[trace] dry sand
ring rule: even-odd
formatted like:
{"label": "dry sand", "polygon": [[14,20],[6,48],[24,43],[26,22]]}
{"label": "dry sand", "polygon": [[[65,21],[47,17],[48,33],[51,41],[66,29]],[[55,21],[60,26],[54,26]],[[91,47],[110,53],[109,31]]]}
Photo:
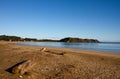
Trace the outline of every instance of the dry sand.
{"label": "dry sand", "polygon": [[[0,79],[120,79],[120,54],[107,53],[103,52],[94,51],[82,50],[69,49],[61,48],[54,48],[46,47],[44,50],[43,47],[31,46],[24,46],[16,45],[15,43],[5,42],[0,42]],[[35,60],[36,65],[31,69],[24,74],[23,75],[15,74],[11,73],[10,68],[18,63],[19,63],[26,60],[32,59],[33,57]]]}

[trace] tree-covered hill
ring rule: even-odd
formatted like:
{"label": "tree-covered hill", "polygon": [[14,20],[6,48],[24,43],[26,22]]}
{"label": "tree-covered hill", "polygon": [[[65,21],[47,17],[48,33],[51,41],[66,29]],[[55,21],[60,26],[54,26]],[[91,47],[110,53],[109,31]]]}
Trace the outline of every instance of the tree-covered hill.
{"label": "tree-covered hill", "polygon": [[70,37],[61,39],[59,40],[45,39],[39,39],[39,40],[35,38],[23,38],[16,36],[10,36],[4,35],[0,35],[0,41],[28,41],[41,42],[81,42],[94,43],[98,43],[99,41],[95,39],[88,39],[74,38]]}
{"label": "tree-covered hill", "polygon": [[95,39],[87,39],[75,38],[67,37],[69,38],[64,38],[59,41],[62,42],[85,42],[90,43],[88,42],[92,43],[93,42],[98,43],[99,41]]}

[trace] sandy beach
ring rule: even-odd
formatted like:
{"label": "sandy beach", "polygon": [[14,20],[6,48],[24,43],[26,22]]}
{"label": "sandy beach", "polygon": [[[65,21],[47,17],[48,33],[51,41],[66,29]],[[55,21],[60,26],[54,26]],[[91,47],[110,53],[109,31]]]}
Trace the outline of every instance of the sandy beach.
{"label": "sandy beach", "polygon": [[[96,51],[82,50],[71,49],[61,48],[41,47],[35,46],[24,46],[18,45],[14,42],[0,42],[0,79],[120,79],[120,54],[109,53]],[[8,70],[11,68],[11,67],[21,62],[30,59],[35,59],[35,61],[36,65],[27,71],[26,72],[26,73],[22,75],[18,74],[15,74]]]}

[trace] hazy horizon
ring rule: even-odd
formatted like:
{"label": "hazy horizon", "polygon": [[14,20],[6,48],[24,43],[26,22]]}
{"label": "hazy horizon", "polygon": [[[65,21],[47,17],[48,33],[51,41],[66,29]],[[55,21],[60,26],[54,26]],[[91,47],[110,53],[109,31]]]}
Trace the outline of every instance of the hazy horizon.
{"label": "hazy horizon", "polygon": [[26,37],[30,38],[45,39],[60,39],[66,37],[77,37],[82,38],[97,39],[101,41],[107,41],[116,42],[120,42],[120,16],[120,1],[118,0],[0,0],[0,35],[6,35],[19,36],[24,38]]}

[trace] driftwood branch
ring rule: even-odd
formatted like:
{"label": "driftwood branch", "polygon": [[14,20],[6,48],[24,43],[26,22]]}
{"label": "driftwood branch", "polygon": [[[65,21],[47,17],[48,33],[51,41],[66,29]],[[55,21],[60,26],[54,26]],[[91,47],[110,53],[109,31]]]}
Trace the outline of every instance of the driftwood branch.
{"label": "driftwood branch", "polygon": [[44,52],[46,51],[46,48],[43,48],[39,51]]}
{"label": "driftwood branch", "polygon": [[35,59],[31,59],[29,60],[28,60],[16,66],[12,69],[12,73],[23,75],[24,74],[28,71],[32,69],[32,67],[36,64],[34,60]]}

